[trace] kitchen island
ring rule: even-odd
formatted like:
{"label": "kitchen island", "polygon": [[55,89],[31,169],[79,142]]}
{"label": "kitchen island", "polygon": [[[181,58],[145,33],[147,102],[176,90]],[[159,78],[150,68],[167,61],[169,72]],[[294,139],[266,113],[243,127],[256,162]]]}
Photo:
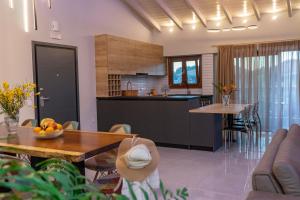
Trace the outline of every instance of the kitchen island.
{"label": "kitchen island", "polygon": [[121,96],[115,97],[97,97],[97,104],[98,130],[108,131],[113,124],[123,123],[130,124],[132,128],[132,132],[138,134],[142,137],[151,139],[159,145],[181,147],[190,147],[191,140],[190,133],[190,117],[189,110],[200,107],[200,96],[181,96],[177,95],[175,96],[143,96],[125,97]]}

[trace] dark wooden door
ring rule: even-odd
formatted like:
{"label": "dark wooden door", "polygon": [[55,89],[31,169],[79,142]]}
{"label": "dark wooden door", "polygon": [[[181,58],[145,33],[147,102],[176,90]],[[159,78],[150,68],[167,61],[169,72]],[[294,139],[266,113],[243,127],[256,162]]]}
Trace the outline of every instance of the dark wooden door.
{"label": "dark wooden door", "polygon": [[76,47],[58,45],[54,44],[48,44],[37,42],[33,42],[33,54],[34,74],[38,92],[40,92],[40,96],[36,96],[36,106],[37,104],[36,116],[39,121],[44,118],[49,117],[54,119],[58,122],[63,123],[67,121],[79,121],[78,94],[77,65],[77,52]]}

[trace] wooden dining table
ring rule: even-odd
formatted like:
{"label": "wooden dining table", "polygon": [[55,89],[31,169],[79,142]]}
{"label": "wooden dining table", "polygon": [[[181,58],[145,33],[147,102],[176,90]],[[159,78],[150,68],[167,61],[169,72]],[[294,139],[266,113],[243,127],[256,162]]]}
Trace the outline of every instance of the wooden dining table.
{"label": "wooden dining table", "polygon": [[[38,163],[49,158],[60,158],[71,162],[80,169],[81,174],[85,175],[85,166],[84,161],[100,153],[102,153],[118,147],[123,139],[133,137],[133,135],[125,134],[120,134],[104,132],[75,131],[65,130],[63,135],[54,139],[39,139],[35,138],[35,133],[33,132],[33,128],[27,127],[19,127],[15,135],[11,135],[4,139],[0,139],[0,152],[18,154],[25,154],[30,155],[31,165],[34,167]],[[4,126],[0,126],[0,135],[5,135],[7,131]]]}

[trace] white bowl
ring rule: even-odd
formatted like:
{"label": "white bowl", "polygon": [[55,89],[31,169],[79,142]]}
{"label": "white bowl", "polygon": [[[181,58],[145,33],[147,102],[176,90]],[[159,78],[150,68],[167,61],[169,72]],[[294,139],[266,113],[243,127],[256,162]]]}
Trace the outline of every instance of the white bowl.
{"label": "white bowl", "polygon": [[59,131],[55,131],[51,133],[49,133],[44,136],[42,136],[36,133],[33,134],[35,134],[35,138],[40,139],[53,139],[61,136],[61,134],[62,136],[64,131],[62,130],[57,130]]}

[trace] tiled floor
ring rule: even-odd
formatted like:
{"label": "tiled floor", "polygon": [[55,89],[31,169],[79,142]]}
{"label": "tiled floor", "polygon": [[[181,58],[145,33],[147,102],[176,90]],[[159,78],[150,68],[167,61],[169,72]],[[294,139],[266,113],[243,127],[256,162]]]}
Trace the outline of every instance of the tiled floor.
{"label": "tiled floor", "polygon": [[161,155],[161,159],[159,169],[161,178],[165,183],[168,188],[175,190],[176,188],[184,186],[188,188],[191,200],[242,200],[246,198],[247,194],[251,189],[251,174],[258,162],[262,156],[266,146],[270,142],[271,138],[270,134],[266,134],[267,137],[263,136],[261,144],[259,146],[255,146],[249,151],[245,150],[245,145],[241,145],[240,142],[233,144],[225,153],[223,148],[218,150],[217,152],[210,152],[195,150],[185,150],[159,147],[159,151]]}
{"label": "tiled floor", "polygon": [[[189,200],[244,200],[251,188],[251,175],[253,170],[262,156],[266,146],[271,141],[271,134],[263,134],[260,145],[255,145],[250,149],[245,148],[246,145],[239,140],[235,143],[225,152],[223,148],[222,148],[215,152],[211,152],[196,150],[190,150],[170,148],[159,147],[160,156],[161,156],[159,168],[160,175],[167,188],[174,190],[179,187],[187,187],[190,195]],[[90,178],[95,174],[88,171],[87,174]]]}

